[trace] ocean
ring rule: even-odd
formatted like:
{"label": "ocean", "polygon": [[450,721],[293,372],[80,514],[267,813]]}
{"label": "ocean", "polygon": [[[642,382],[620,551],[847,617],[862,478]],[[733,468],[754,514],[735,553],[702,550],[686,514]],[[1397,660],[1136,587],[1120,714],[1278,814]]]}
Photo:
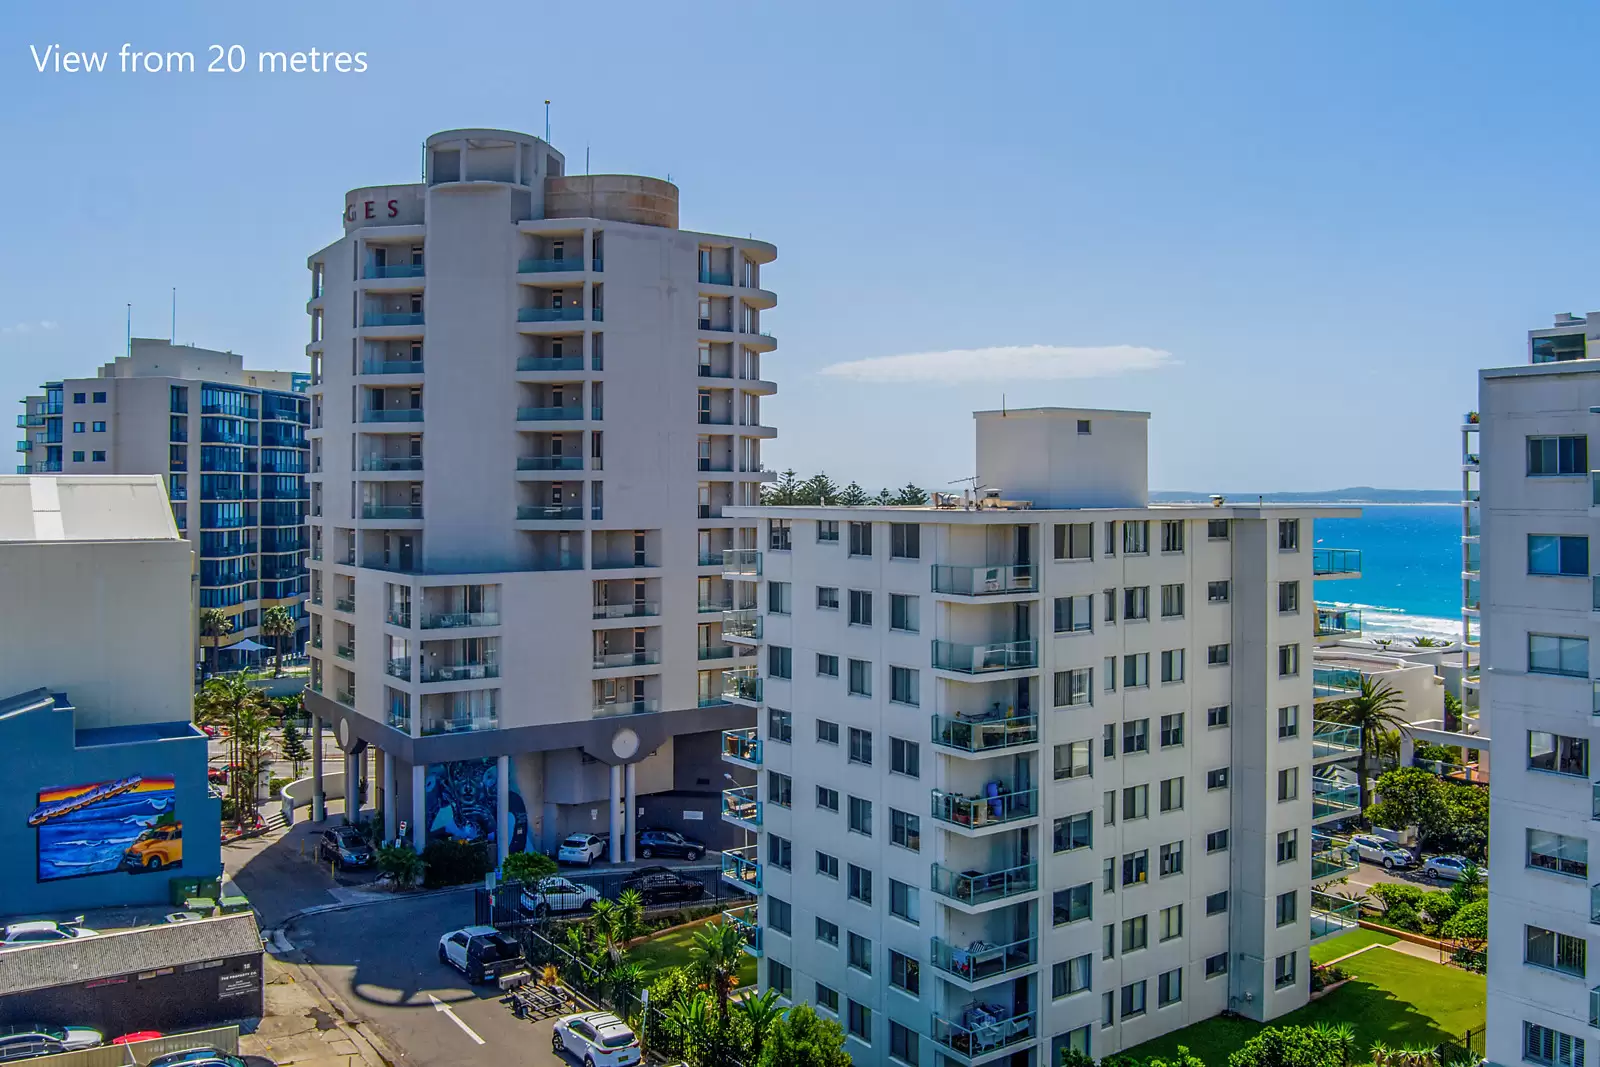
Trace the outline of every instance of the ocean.
{"label": "ocean", "polygon": [[1360,608],[1365,634],[1426,636],[1459,639],[1461,624],[1462,509],[1460,505],[1364,505],[1362,518],[1320,519],[1315,522],[1315,536],[1318,547],[1353,548],[1362,550],[1362,575],[1361,579],[1318,582],[1315,599]]}

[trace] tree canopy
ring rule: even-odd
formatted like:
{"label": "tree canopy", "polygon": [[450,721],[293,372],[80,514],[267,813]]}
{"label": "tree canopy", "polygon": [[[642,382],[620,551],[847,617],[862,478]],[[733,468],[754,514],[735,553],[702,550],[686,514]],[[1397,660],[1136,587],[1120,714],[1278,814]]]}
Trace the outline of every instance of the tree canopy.
{"label": "tree canopy", "polygon": [[1415,824],[1423,848],[1458,853],[1480,860],[1485,856],[1488,837],[1488,793],[1483,787],[1447,781],[1422,768],[1405,767],[1383,773],[1377,781],[1378,800],[1365,810],[1366,817],[1375,825],[1396,829]]}
{"label": "tree canopy", "polygon": [[824,471],[803,479],[792,468],[781,473],[777,482],[763,486],[761,504],[772,506],[839,506],[856,507],[872,505],[895,506],[919,506],[928,504],[929,494],[910,482],[898,490],[882,489],[875,495],[870,495],[855,480],[842,487]]}

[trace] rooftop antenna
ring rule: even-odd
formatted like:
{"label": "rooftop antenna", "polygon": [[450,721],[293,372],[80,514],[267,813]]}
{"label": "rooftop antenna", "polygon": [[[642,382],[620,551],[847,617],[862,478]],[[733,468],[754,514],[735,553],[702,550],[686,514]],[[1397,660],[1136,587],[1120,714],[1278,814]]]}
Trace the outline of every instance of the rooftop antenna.
{"label": "rooftop antenna", "polygon": [[545,108],[545,141],[549,143],[551,134],[550,129],[550,99],[544,100]]}
{"label": "rooftop antenna", "polygon": [[131,356],[131,303],[126,304],[127,323],[126,330],[125,355]]}

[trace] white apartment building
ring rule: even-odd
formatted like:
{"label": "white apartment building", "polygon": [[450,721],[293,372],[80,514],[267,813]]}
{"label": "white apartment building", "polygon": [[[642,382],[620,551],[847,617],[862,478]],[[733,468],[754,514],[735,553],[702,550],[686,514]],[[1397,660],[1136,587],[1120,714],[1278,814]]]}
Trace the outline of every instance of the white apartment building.
{"label": "white apartment building", "polygon": [[723,669],[753,661],[753,650],[724,640],[722,611],[740,606],[721,570],[725,550],[754,543],[755,525],[724,510],[758,500],[762,442],[776,435],[761,419],[761,400],[777,391],[760,366],[776,343],[759,320],[777,301],[759,275],[777,253],[770,243],[678,229],[678,188],[652,177],[565,175],[562,155],[539,138],[501,130],[453,130],[427,138],[423,183],[359,188],[345,195],[343,238],[312,255],[312,679],[307,703],[356,764],[372,751],[386,836],[404,822],[419,848],[431,833],[496,838],[501,855],[512,848],[550,848],[572,831],[608,834],[613,859],[629,854],[636,824],[718,836],[719,730],[751,721],[749,711],[723,701]]}
{"label": "white apartment building", "polygon": [[992,494],[980,507],[943,497],[929,507],[735,509],[740,522],[760,523],[759,549],[729,554],[727,574],[759,592],[759,608],[738,632],[764,646],[758,667],[730,676],[729,697],[759,710],[757,727],[725,735],[725,760],[758,771],[758,788],[729,790],[723,814],[754,843],[724,853],[724,879],[757,894],[757,902],[728,914],[747,928],[765,987],[839,1017],[856,1064],[1049,1064],[1069,1045],[1098,1058],[1228,1009],[1269,1020],[1308,1002],[1313,827],[1354,809],[1353,789],[1315,772],[1337,755],[1314,748],[1314,580],[1357,573],[1357,552],[1314,548],[1313,519],[1356,514],[1353,508],[1259,505],[1153,506],[1147,501],[1147,413],[1051,408],[976,414],[978,484]]}
{"label": "white apartment building", "polygon": [[1600,411],[1600,364],[1588,357],[1587,344],[1600,336],[1600,314],[1559,317],[1554,328],[1531,332],[1528,364],[1480,371],[1477,462],[1480,468],[1477,587],[1482,628],[1481,718],[1491,717],[1496,750],[1491,779],[1490,930],[1487,1054],[1489,1061],[1582,1067],[1600,1026],[1599,967],[1589,968],[1588,953],[1600,916],[1600,892],[1588,861],[1600,811],[1600,786],[1591,753],[1600,706],[1600,687],[1590,647],[1600,636],[1597,563],[1591,546],[1597,497],[1589,441]]}

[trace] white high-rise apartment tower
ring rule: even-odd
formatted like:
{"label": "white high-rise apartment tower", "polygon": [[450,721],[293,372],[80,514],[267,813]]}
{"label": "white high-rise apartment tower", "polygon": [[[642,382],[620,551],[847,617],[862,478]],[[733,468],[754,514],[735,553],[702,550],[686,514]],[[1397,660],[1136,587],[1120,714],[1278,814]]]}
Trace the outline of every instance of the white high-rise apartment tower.
{"label": "white high-rise apartment tower", "polygon": [[420,847],[431,834],[497,839],[499,850],[551,847],[572,832],[605,836],[613,859],[630,855],[636,827],[679,829],[701,840],[717,831],[718,731],[750,720],[749,711],[722,701],[722,671],[750,654],[722,640],[722,610],[736,606],[721,568],[723,551],[754,541],[754,523],[725,516],[729,505],[756,503],[763,472],[761,401],[777,389],[760,371],[775,343],[759,320],[776,301],[759,274],[777,253],[770,243],[679,230],[677,188],[659,179],[621,175],[565,176],[562,155],[537,137],[497,130],[453,130],[427,138],[423,183],[355,189],[345,196],[343,238],[311,256],[312,290],[312,714],[335,725],[350,771],[370,748],[386,836],[403,824]]}
{"label": "white high-rise apartment tower", "polygon": [[1098,1058],[1227,1009],[1269,1020],[1308,1002],[1314,826],[1354,810],[1353,786],[1316,772],[1345,753],[1314,744],[1314,580],[1358,573],[1359,553],[1314,547],[1313,518],[1352,515],[1352,509],[1243,504],[1151,506],[1146,475],[1148,414],[1100,410],[1036,409],[976,413],[978,486],[998,488],[980,505],[943,497],[927,507],[735,509],[740,521],[761,523],[760,549],[730,554],[727,576],[760,591],[759,611],[729,624],[737,639],[764,645],[758,668],[730,674],[729,696],[759,710],[758,727],[724,736],[725,760],[758,771],[758,788],[728,791],[723,814],[755,842],[724,853],[724,879],[757,894],[757,902],[728,914],[747,927],[764,986],[838,1016],[856,1064],[1053,1064],[1068,1045]]}
{"label": "white high-rise apartment tower", "polygon": [[1600,577],[1592,536],[1599,499],[1589,442],[1600,415],[1600,363],[1588,357],[1587,344],[1600,342],[1600,313],[1586,317],[1558,316],[1554,328],[1531,331],[1527,364],[1480,371],[1477,458],[1480,469],[1478,599],[1482,628],[1481,719],[1484,734],[1492,733],[1489,978],[1487,1052],[1489,1061],[1583,1067],[1600,1024],[1600,998],[1587,957],[1600,915],[1600,888],[1588,859],[1600,812],[1600,790],[1591,753],[1600,701],[1591,644],[1600,639]]}

